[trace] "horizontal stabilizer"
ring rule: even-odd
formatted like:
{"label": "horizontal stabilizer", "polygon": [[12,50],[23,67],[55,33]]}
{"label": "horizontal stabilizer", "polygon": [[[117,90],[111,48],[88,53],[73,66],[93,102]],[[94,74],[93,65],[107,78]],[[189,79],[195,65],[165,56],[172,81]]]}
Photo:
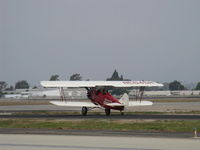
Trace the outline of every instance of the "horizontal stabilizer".
{"label": "horizontal stabilizer", "polygon": [[99,107],[99,106],[94,104],[91,102],[76,102],[66,101],[68,102],[64,101],[50,101],[50,103],[58,106],[64,106],[79,107]]}
{"label": "horizontal stabilizer", "polygon": [[153,102],[149,101],[129,101],[129,105],[127,106],[146,106],[153,105]]}

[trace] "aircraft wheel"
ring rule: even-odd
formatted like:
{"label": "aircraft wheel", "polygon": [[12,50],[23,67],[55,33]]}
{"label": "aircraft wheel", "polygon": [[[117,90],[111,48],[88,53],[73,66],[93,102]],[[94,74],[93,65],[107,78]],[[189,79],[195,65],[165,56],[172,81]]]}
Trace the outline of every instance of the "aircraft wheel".
{"label": "aircraft wheel", "polygon": [[87,114],[88,108],[86,107],[82,107],[82,112],[81,112],[83,116],[86,116]]}
{"label": "aircraft wheel", "polygon": [[120,113],[122,117],[124,114],[124,112],[122,111]]}
{"label": "aircraft wheel", "polygon": [[111,111],[109,110],[111,109],[106,108],[105,111],[106,116],[109,116]]}

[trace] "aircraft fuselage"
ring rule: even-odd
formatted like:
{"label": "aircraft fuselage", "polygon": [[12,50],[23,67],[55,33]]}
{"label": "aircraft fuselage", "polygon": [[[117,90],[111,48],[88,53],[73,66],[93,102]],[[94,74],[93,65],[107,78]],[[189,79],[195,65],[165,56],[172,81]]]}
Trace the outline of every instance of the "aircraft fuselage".
{"label": "aircraft fuselage", "polygon": [[121,110],[124,110],[124,106],[109,106],[106,104],[113,103],[117,103],[121,104],[118,99],[117,99],[110,94],[110,93],[103,89],[103,90],[90,89],[89,91],[88,89],[88,97],[94,104],[99,105],[107,109]]}

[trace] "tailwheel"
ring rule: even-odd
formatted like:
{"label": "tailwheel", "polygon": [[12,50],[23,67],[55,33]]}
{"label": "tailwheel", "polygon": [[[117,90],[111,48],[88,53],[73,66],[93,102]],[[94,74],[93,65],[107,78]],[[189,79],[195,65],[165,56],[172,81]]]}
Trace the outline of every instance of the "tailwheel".
{"label": "tailwheel", "polygon": [[82,114],[84,116],[88,115],[87,114],[88,108],[86,107],[82,107],[81,115]]}
{"label": "tailwheel", "polygon": [[105,108],[105,112],[106,116],[109,116],[111,111],[110,110],[109,108]]}

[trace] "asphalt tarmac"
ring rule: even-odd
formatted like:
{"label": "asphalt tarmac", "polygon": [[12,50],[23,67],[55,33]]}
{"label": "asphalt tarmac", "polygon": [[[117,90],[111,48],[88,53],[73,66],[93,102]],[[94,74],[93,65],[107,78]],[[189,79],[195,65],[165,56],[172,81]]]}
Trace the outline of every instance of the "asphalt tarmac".
{"label": "asphalt tarmac", "polygon": [[200,146],[200,139],[196,139],[172,138],[163,138],[141,137],[123,137],[101,136],[84,136],[50,135],[34,135],[14,134],[0,134],[0,149],[9,150],[43,150],[50,149],[63,150],[61,149],[70,150],[198,150]]}
{"label": "asphalt tarmac", "polygon": [[200,120],[200,115],[158,115],[146,114],[148,115],[142,114],[126,114],[122,116],[120,115],[115,114],[108,116],[102,115],[98,115],[92,114],[85,116],[75,114],[73,115],[64,114],[59,115],[39,114],[28,114],[30,115],[22,114],[17,114],[17,115],[10,113],[1,113],[0,116],[0,118],[28,118],[33,119],[31,118],[49,119],[63,119],[67,120],[88,119],[108,119],[119,120],[117,119],[124,120],[131,120],[135,119],[150,120],[187,120]]}
{"label": "asphalt tarmac", "polygon": [[[0,149],[19,150],[23,150],[27,149],[32,150],[55,149],[59,149],[82,150],[86,149],[103,150],[173,150],[181,149],[182,150],[195,150],[199,149],[200,145],[200,138],[192,138],[194,133],[186,133],[152,132],[130,131],[132,132],[120,131],[115,131],[115,132],[103,130],[98,131],[76,130],[61,130],[57,129],[53,130],[43,129],[12,129],[0,128]],[[147,119],[159,120],[174,119],[189,120],[187,119],[200,120],[200,115],[174,115],[130,114],[126,114],[122,116],[119,114],[115,113],[110,116],[105,116],[104,112],[100,110],[101,114],[96,114],[96,112],[89,112],[89,116],[82,116],[77,113],[75,114],[71,113],[70,115],[66,114],[56,115],[28,114],[30,115],[20,114],[16,115],[15,112],[32,112],[36,111],[65,112],[81,112],[79,107],[74,108],[68,107],[61,107],[50,105],[26,105],[22,106],[0,106],[0,119],[7,118],[31,118],[64,119],[110,119],[142,119],[149,120]],[[192,103],[156,103],[155,105],[146,107],[137,107],[131,108],[130,112],[139,111],[161,111],[173,112],[177,110],[180,111],[184,111],[199,110],[200,106],[199,102],[195,103],[191,102]]]}
{"label": "asphalt tarmac", "polygon": [[[157,102],[150,106],[131,107],[128,107],[127,111],[136,112],[152,112],[150,111],[157,112],[164,112],[185,111],[200,111],[200,102],[169,102],[165,103]],[[79,112],[80,112],[81,108],[79,107],[66,107],[51,105],[17,105],[15,106],[0,106],[0,112],[4,112],[21,111],[34,111],[43,110],[60,111]]]}
{"label": "asphalt tarmac", "polygon": [[[95,129],[97,130],[76,129],[58,129],[32,128],[0,128],[0,134],[30,134],[57,135],[68,135],[87,136],[104,136],[123,137],[155,137],[182,138],[190,138],[194,137],[194,133],[192,132],[167,132],[161,131],[163,132],[157,131],[146,131],[134,130],[130,131],[114,130],[101,130]],[[199,133],[197,133],[198,138],[199,137]]]}
{"label": "asphalt tarmac", "polygon": [[[144,111],[151,112],[162,112],[187,111],[199,111],[200,109],[200,102],[173,102],[169,103],[153,103],[155,104],[151,106],[133,107],[132,107],[125,111],[125,115],[123,116],[120,115],[119,111],[113,111],[111,112],[111,116],[105,116],[105,114],[103,110],[98,110],[100,109],[89,111],[87,116],[83,116],[79,114],[81,109],[80,107],[63,107],[52,105],[31,105],[11,106],[0,106],[0,118],[46,118],[55,119],[53,118],[60,119],[112,119],[156,119],[160,120],[167,119],[173,119],[190,120],[188,119],[198,120],[200,119],[200,115],[164,115],[158,114],[160,115],[144,114],[134,114],[135,111],[136,112],[140,112]],[[60,112],[62,113],[58,115],[52,114],[53,115],[37,114],[32,114],[26,115],[25,113],[16,115],[15,112],[35,112],[35,111],[56,112]],[[75,114],[71,113],[67,114],[62,114],[63,111],[63,113],[68,112],[76,112]],[[133,113],[128,113],[129,111]],[[112,112],[116,112],[114,113],[112,115]]]}

